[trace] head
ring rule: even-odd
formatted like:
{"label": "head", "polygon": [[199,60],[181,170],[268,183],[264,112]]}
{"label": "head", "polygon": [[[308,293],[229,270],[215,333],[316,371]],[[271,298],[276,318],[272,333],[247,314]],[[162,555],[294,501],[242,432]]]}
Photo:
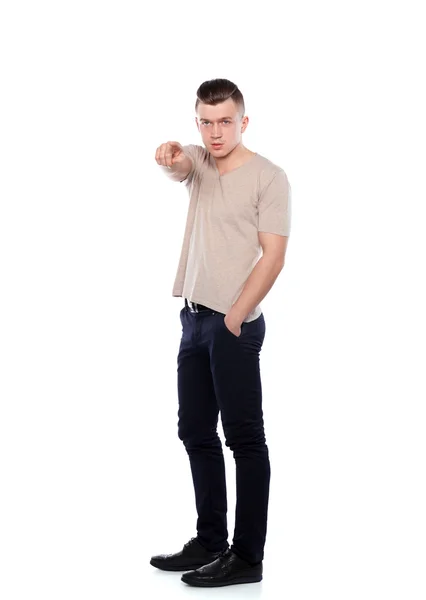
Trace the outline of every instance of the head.
{"label": "head", "polygon": [[[197,126],[201,134],[204,145],[213,156],[219,158],[226,156],[237,146],[241,143],[242,135],[249,122],[248,116],[244,116],[245,110],[244,100],[242,94],[236,85],[227,79],[214,79],[203,82],[197,91],[197,98],[195,106]],[[217,149],[212,146],[214,142],[223,144]]]}

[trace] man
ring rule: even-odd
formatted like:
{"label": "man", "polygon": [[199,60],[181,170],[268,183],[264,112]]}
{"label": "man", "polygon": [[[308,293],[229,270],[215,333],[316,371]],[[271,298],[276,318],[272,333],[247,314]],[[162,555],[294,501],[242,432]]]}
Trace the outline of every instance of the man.
{"label": "man", "polygon": [[[197,536],[185,544],[179,553],[153,556],[150,564],[163,570],[186,571],[181,580],[191,585],[209,587],[262,581],[270,476],[270,461],[264,431],[259,356],[265,334],[265,320],[259,304],[269,291],[283,267],[290,230],[291,212],[291,188],[284,170],[256,152],[249,151],[242,143],[242,136],[248,125],[242,94],[236,85],[224,78],[203,82],[197,91],[196,121],[204,146],[182,145],[175,141],[164,142],[156,150],[156,161],[172,181],[185,183],[190,196],[185,233],[173,291],[174,296],[183,297],[185,302],[180,314],[182,333],[178,357],[178,434],[188,452],[194,487],[197,512]],[[219,410],[227,446],[231,448],[236,462],[237,496],[233,545],[228,547],[227,506],[224,459],[217,427]]]}

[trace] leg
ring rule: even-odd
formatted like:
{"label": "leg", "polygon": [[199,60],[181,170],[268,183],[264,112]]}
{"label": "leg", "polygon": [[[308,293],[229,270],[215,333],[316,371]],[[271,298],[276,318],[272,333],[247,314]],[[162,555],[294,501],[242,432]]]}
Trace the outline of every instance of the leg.
{"label": "leg", "polygon": [[219,410],[217,405],[211,373],[209,355],[207,350],[196,343],[195,329],[197,320],[184,309],[181,313],[181,320],[183,329],[178,358],[178,396],[179,400],[178,421],[178,436],[183,442],[189,457],[194,487],[197,512],[197,539],[208,551],[218,551],[228,546],[226,481],[225,476],[225,467],[221,441],[217,433],[218,414]]}
{"label": "leg", "polygon": [[236,476],[237,498],[235,518],[235,528],[232,549],[242,558],[254,564],[263,560],[267,526],[267,513],[269,496],[270,468],[268,449],[265,438],[262,405],[262,396],[259,357],[265,334],[265,321],[262,313],[258,319],[249,323],[243,323],[241,335],[237,337],[225,326],[223,314],[217,313],[216,332],[210,348],[213,379],[216,395],[220,410],[227,447],[231,447],[236,463]]}

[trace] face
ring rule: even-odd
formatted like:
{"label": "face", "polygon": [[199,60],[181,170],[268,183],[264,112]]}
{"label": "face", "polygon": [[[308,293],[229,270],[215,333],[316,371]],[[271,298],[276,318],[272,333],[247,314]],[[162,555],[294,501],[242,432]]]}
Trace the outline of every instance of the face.
{"label": "face", "polygon": [[[203,142],[207,150],[214,156],[219,158],[225,156],[231,152],[237,145],[241,143],[242,135],[246,128],[249,120],[246,115],[242,118],[235,103],[231,98],[222,103],[212,106],[200,102],[197,111],[196,123],[202,137]],[[215,143],[220,145],[215,147]]]}

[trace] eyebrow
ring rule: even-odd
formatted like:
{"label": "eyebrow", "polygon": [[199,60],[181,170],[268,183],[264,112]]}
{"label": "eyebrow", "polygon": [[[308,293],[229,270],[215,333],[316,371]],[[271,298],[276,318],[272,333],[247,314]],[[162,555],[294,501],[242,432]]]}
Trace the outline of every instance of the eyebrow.
{"label": "eyebrow", "polygon": [[[226,116],[219,119],[217,120],[221,121],[219,120],[223,120],[227,119],[232,120],[232,117]],[[204,118],[200,118],[201,121],[213,121],[210,119]]]}

